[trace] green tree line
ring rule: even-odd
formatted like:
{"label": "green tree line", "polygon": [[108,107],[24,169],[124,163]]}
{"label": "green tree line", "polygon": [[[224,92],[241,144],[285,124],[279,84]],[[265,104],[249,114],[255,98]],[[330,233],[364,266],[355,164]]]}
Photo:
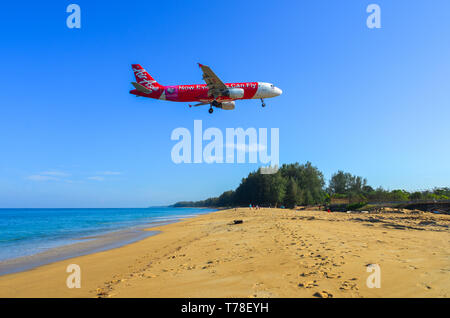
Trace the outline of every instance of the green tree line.
{"label": "green tree line", "polygon": [[199,201],[184,201],[176,203],[173,207],[223,207],[255,205],[277,207],[284,206],[288,208],[292,208],[298,205],[322,205],[329,204],[336,200],[343,199],[351,203],[414,201],[423,200],[450,200],[450,188],[436,188],[432,190],[410,192],[399,189],[389,191],[380,187],[375,189],[368,185],[365,178],[341,171],[334,173],[326,186],[323,173],[309,162],[306,164],[283,164],[275,174],[264,174],[259,170],[251,173],[246,177],[242,179],[240,185],[234,190],[227,191],[217,197]]}

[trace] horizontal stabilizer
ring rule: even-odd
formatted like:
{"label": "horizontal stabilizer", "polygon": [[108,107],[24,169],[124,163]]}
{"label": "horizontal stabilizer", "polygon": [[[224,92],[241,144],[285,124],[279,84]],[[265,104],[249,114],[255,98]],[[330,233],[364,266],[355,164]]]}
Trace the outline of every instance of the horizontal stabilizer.
{"label": "horizontal stabilizer", "polygon": [[152,90],[149,89],[140,84],[135,82],[131,82],[132,85],[139,91],[143,93],[150,94],[152,93]]}

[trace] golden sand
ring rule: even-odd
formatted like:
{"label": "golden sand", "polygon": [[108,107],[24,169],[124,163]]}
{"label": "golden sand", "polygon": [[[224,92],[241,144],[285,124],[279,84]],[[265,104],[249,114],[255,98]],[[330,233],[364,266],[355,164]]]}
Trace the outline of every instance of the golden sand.
{"label": "golden sand", "polygon": [[[11,274],[0,277],[0,297],[318,297],[450,297],[450,216],[426,213],[410,214],[391,213],[366,214],[329,213],[318,211],[301,211],[270,209],[251,210],[242,208],[222,211],[200,216],[157,228],[162,233],[123,247],[53,263],[26,272]],[[81,269],[81,288],[70,289],[65,285],[68,274],[65,270],[69,264],[78,264]],[[369,264],[379,264],[381,288],[369,288],[365,282],[371,273],[366,271]],[[237,219],[243,220],[242,224],[230,224]]]}

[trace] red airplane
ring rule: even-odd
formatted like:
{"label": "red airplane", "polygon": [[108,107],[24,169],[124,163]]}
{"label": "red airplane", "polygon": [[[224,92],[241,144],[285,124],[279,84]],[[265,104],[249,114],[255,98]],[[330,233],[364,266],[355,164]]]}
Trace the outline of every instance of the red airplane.
{"label": "red airplane", "polygon": [[130,94],[156,99],[180,102],[200,102],[194,105],[189,105],[190,107],[195,106],[210,105],[209,113],[213,113],[213,106],[219,108],[226,110],[231,110],[235,108],[235,100],[252,99],[261,99],[262,106],[265,107],[264,99],[278,96],[282,94],[282,90],[269,83],[257,82],[231,83],[223,83],[208,66],[198,63],[203,72],[203,78],[207,84],[164,86],[160,84],[138,64],[132,64],[132,68],[134,72],[137,82],[131,82],[135,89],[130,91]]}

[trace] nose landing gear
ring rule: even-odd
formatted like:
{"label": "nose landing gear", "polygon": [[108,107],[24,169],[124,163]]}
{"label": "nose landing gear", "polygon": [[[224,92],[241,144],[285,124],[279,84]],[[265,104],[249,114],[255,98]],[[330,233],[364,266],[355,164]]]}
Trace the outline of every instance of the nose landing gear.
{"label": "nose landing gear", "polygon": [[214,110],[213,111],[212,105],[208,111],[211,115],[212,114]]}
{"label": "nose landing gear", "polygon": [[267,106],[266,105],[264,101],[265,100],[261,98],[262,106],[263,107]]}

